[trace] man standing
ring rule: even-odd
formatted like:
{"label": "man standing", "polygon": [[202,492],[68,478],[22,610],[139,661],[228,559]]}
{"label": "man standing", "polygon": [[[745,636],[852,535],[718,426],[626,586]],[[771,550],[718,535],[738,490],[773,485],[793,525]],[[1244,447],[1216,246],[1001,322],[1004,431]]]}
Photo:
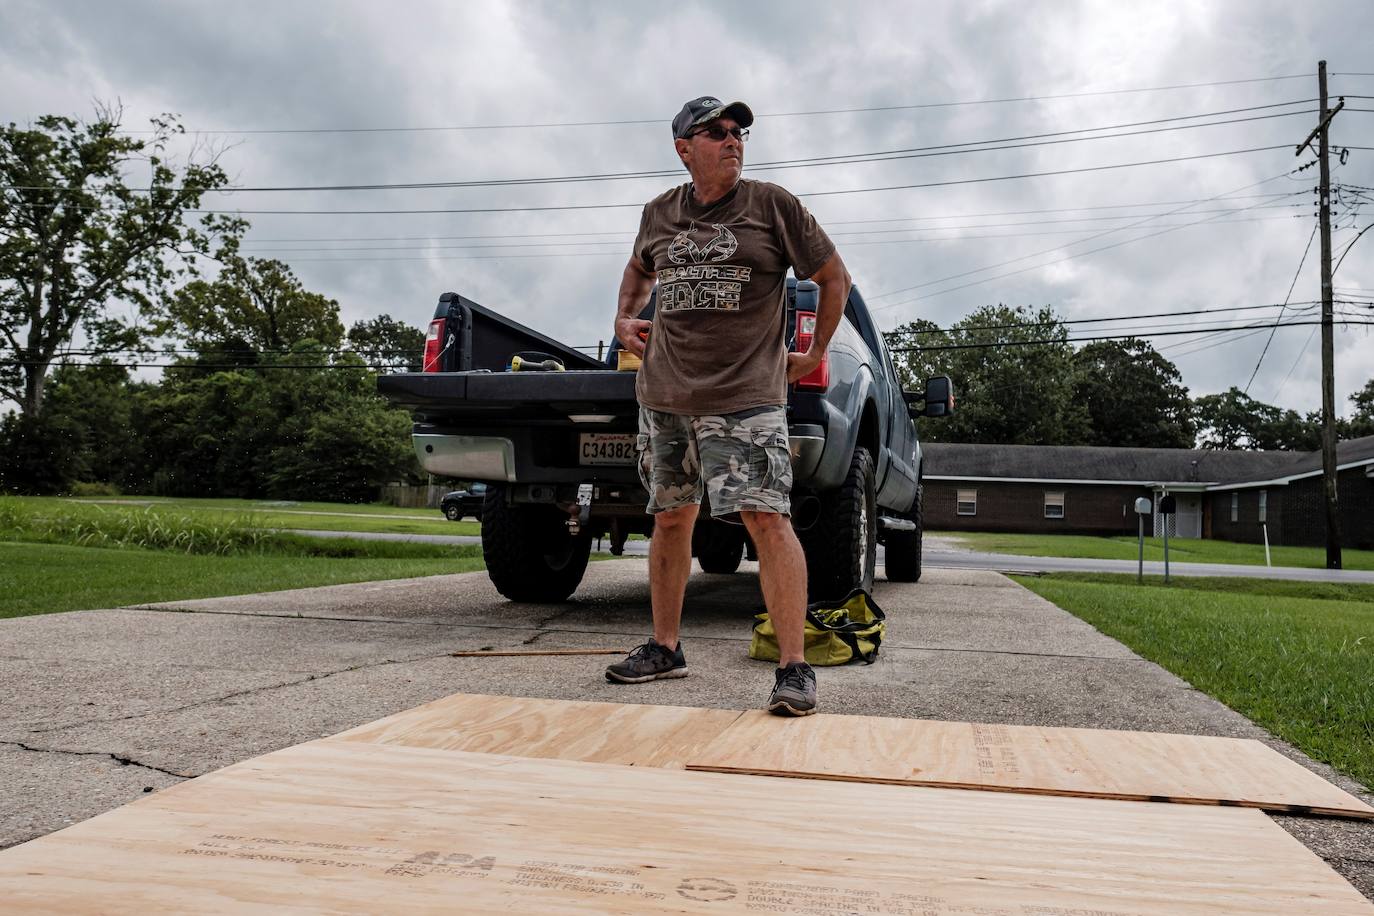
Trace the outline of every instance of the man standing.
{"label": "man standing", "polygon": [[[767,709],[779,714],[808,715],[817,709],[816,676],[804,659],[806,561],[790,522],[791,469],[785,411],[787,385],[817,369],[847,301],[851,280],[832,242],[797,198],[777,185],[741,178],[744,144],[754,117],[747,105],[706,96],[687,102],[672,122],[675,149],[693,180],[654,199],[644,207],[639,233],[620,286],[615,332],[623,347],[644,359],[635,385],[640,409],[637,449],[641,479],[651,495],[646,511],[656,516],[649,560],[654,637],[605,672],[611,682],[638,683],[688,674],[678,632],[691,560],[691,537],[704,489],[714,516],[741,519],[757,548],[764,601],[777,631],[780,659]],[[818,284],[820,291],[815,333],[807,353],[787,353],[784,326],[787,269]],[[652,322],[638,318],[658,281],[657,308]]]}

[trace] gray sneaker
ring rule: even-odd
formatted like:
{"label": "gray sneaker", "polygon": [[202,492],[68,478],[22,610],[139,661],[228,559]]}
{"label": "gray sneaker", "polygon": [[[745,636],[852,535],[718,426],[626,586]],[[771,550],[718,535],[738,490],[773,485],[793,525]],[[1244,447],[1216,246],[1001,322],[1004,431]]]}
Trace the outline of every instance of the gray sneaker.
{"label": "gray sneaker", "polygon": [[680,643],[676,649],[671,650],[650,638],[648,642],[633,649],[625,660],[607,667],[605,674],[608,681],[623,683],[642,683],[657,679],[681,678],[687,676],[688,671]]}
{"label": "gray sneaker", "polygon": [[818,707],[816,676],[814,671],[808,663],[800,662],[777,669],[775,675],[775,686],[768,701],[767,710],[778,715],[806,716],[815,713]]}

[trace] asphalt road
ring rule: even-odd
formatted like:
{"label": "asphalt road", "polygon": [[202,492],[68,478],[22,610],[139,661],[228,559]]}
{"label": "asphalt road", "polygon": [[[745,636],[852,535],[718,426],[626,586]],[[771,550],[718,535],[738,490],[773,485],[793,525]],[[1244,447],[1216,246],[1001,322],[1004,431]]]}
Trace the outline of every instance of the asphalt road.
{"label": "asphalt road", "polygon": [[[689,584],[683,642],[691,677],[636,686],[612,685],[603,678],[604,656],[454,658],[457,649],[629,647],[645,639],[649,626],[647,564],[641,557],[592,563],[574,602],[557,605],[514,604],[499,597],[483,572],[0,620],[0,813],[0,847],[22,842],[227,764],[340,731],[458,692],[743,709],[761,705],[772,683],[771,666],[746,658],[752,614],[761,604],[755,563],[728,577],[695,573]],[[991,571],[931,568],[919,584],[876,583],[875,599],[888,613],[889,633],[876,664],[821,670],[821,707],[829,712],[983,722],[1145,730],[1257,738],[1368,801],[1371,793],[1271,736],[1248,720],[1008,579]],[[1374,900],[1374,823],[1282,815],[1274,820]]]}
{"label": "asphalt road", "polygon": [[[954,539],[928,534],[924,546],[924,566],[934,568],[988,570],[1009,573],[1087,572],[1137,574],[1137,562],[1126,560],[1038,557],[978,552],[962,549]],[[1243,577],[1301,581],[1374,583],[1374,571],[1338,570],[1292,567],[1266,567],[1248,564],[1170,563],[1170,575],[1202,577]],[[398,540],[430,543],[481,544],[480,536],[368,533],[314,530],[297,532],[314,536]],[[624,553],[629,556],[647,556],[649,542],[645,540],[627,541]],[[1148,575],[1164,575],[1164,563],[1146,561],[1143,571]],[[883,547],[878,547],[878,564],[883,564]]]}

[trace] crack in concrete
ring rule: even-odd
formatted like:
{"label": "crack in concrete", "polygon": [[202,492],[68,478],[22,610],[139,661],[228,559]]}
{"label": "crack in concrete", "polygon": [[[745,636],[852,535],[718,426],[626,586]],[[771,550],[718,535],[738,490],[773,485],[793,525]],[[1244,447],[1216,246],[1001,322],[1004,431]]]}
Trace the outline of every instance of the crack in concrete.
{"label": "crack in concrete", "polygon": [[449,657],[449,651],[436,654],[407,659],[388,659],[378,662],[352,666],[319,674],[313,674],[301,679],[260,686],[176,707],[106,719],[90,720],[45,728],[31,730],[30,734],[46,734],[93,725],[109,724],[176,713],[259,693],[282,689],[333,677],[337,675],[391,665],[440,659]]}
{"label": "crack in concrete", "polygon": [[576,610],[581,610],[581,607],[566,608],[556,613],[551,616],[541,620],[534,624],[535,628],[541,630],[547,629],[562,618]]}
{"label": "crack in concrete", "polygon": [[533,635],[523,640],[521,645],[528,646],[532,645],[543,636],[547,635],[548,631],[541,629]]}
{"label": "crack in concrete", "polygon": [[44,748],[31,746],[23,742],[7,740],[0,740],[0,744],[11,745],[30,752],[62,755],[108,757],[122,766],[134,766],[183,779],[192,779],[201,774],[187,774],[174,771],[141,762],[128,757],[123,757],[112,752],[90,751],[79,751],[55,748]]}

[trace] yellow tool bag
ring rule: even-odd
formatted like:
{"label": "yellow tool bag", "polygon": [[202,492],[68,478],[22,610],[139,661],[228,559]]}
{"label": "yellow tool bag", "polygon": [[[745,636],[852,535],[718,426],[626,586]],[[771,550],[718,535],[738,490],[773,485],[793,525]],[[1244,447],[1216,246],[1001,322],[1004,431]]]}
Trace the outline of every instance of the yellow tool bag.
{"label": "yellow tool bag", "polygon": [[[841,601],[818,602],[810,605],[806,611],[804,651],[806,662],[814,666],[840,665],[860,660],[869,665],[876,660],[880,644],[885,634],[885,614],[866,591],[860,588],[853,591]],[[780,658],[775,629],[768,612],[756,614],[749,656],[757,660],[776,661]]]}

